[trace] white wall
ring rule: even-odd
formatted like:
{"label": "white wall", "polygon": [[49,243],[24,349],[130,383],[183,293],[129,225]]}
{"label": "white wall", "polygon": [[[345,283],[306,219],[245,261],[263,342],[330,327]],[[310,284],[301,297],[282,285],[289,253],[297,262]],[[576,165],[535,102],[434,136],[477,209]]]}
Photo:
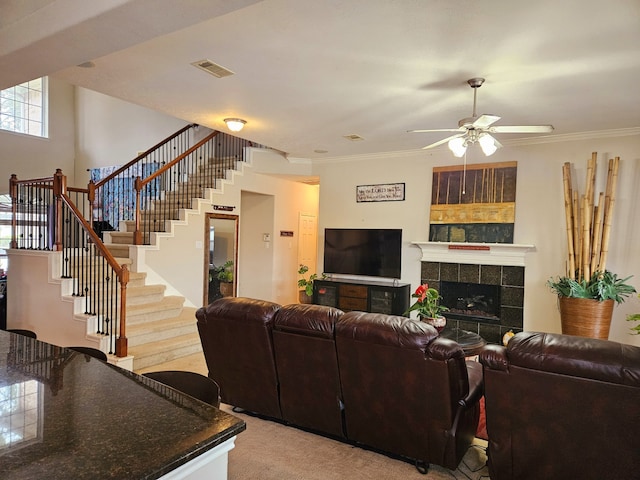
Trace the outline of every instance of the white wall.
{"label": "white wall", "polygon": [[[203,240],[205,236],[205,214],[214,212],[213,205],[222,205],[233,208],[228,214],[239,215],[238,295],[264,299],[284,304],[297,302],[297,258],[298,218],[299,212],[318,213],[318,187],[256,172],[264,162],[271,164],[284,161],[281,155],[271,150],[249,149],[249,165],[219,192],[214,193],[210,202],[201,201],[201,209],[188,212],[184,223],[176,223],[173,237],[160,236],[160,250],[150,249],[145,253],[147,265],[187,299],[188,305],[201,306],[203,301],[204,269]],[[263,233],[271,233],[271,241],[267,249],[262,239]],[[280,237],[280,230],[294,231],[294,237]],[[252,212],[254,208],[259,212]]]}
{"label": "white wall", "polygon": [[[580,183],[580,193],[584,192],[586,163],[594,150],[599,154],[598,192],[603,191],[608,159],[614,155],[621,158],[610,251],[607,268],[623,277],[634,275],[630,282],[640,290],[640,215],[638,209],[640,201],[640,135],[575,140],[527,146],[506,146],[488,159],[475,151],[468,154],[467,163],[518,161],[518,173],[514,243],[535,245],[535,251],[526,257],[524,327],[529,330],[560,332],[560,321],[555,297],[544,284],[549,278],[563,273],[566,254],[566,246],[562,176],[562,164],[567,161],[574,163],[576,177]],[[319,269],[322,265],[323,230],[328,227],[367,228],[403,228],[402,282],[411,283],[414,289],[420,282],[420,249],[409,242],[428,240],[428,223],[433,166],[460,165],[462,160],[455,157],[444,147],[438,151],[408,152],[357,157],[329,159],[315,166],[314,172],[320,176]],[[357,203],[355,197],[356,186],[361,185],[406,182],[406,200],[399,202]],[[610,340],[640,345],[640,336],[629,336],[627,313],[640,311],[640,301],[635,297],[615,308]]]}
{"label": "white wall", "polygon": [[56,168],[60,168],[67,175],[69,183],[74,181],[74,86],[59,81],[54,78],[49,78],[49,111],[48,120],[49,138],[43,138],[8,132],[0,129],[0,193],[5,194],[9,192],[9,181],[11,174],[16,174],[19,179],[43,178],[52,176]]}
{"label": "white wall", "polygon": [[75,167],[77,187],[86,187],[89,180],[87,169],[106,166],[123,165],[136,158],[139,153],[145,151],[188,124],[188,122],[153,111],[124,101],[82,88],[75,88],[76,132],[75,139],[76,161]]}

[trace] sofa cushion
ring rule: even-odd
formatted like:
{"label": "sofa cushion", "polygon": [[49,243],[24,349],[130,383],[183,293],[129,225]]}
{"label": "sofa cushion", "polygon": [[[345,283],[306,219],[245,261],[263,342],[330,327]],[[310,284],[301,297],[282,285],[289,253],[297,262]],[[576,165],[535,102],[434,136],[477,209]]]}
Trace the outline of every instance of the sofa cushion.
{"label": "sofa cushion", "polygon": [[282,332],[295,333],[334,340],[334,327],[336,320],[344,314],[341,310],[327,306],[302,304],[294,304],[281,307],[274,318],[274,329]]}
{"label": "sofa cushion", "polygon": [[605,340],[591,339],[586,343],[583,337],[545,333],[533,333],[527,332],[514,336],[508,344],[506,353],[510,365],[526,368],[597,380],[629,386],[640,387],[640,348],[633,346]]}
{"label": "sofa cushion", "polygon": [[336,336],[374,344],[400,347],[408,349],[424,351],[429,344],[438,336],[437,330],[430,325],[404,317],[381,314],[353,311],[344,314],[336,326]]}

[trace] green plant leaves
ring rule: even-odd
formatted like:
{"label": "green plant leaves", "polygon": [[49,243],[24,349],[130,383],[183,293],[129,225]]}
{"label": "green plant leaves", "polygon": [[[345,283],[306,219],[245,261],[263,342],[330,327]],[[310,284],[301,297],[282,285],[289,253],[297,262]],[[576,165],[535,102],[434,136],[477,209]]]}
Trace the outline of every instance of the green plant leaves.
{"label": "green plant leaves", "polygon": [[621,279],[615,274],[608,271],[604,272],[596,272],[588,281],[584,279],[580,280],[575,280],[568,277],[559,277],[555,280],[550,278],[547,282],[547,286],[555,293],[560,296],[566,297],[592,299],[603,301],[611,299],[617,303],[621,303],[630,295],[637,291],[634,287],[626,283],[632,276]]}

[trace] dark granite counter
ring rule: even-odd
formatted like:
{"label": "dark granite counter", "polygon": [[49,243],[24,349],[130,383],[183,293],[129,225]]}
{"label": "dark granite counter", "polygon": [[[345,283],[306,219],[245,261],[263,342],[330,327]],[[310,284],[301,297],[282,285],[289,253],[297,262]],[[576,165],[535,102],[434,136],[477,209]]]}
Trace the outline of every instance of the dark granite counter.
{"label": "dark granite counter", "polygon": [[151,380],[76,352],[18,335],[0,331],[0,476],[3,480],[112,479],[157,479],[230,439],[247,428],[242,420]]}

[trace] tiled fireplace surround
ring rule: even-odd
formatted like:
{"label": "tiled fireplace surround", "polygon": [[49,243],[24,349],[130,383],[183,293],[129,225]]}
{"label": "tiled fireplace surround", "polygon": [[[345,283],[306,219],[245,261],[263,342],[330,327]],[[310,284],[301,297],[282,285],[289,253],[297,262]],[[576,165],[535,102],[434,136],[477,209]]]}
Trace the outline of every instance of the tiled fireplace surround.
{"label": "tiled fireplace surround", "polygon": [[[433,242],[415,243],[423,249],[423,257],[421,263],[421,281],[441,291],[441,282],[456,282],[499,286],[500,294],[499,320],[463,319],[447,318],[447,328],[456,327],[477,333],[489,343],[500,344],[504,334],[510,330],[516,333],[523,330],[524,284],[524,261],[525,253],[534,248],[528,245],[506,246],[494,244],[460,244]],[[506,248],[507,256],[498,252]]]}

